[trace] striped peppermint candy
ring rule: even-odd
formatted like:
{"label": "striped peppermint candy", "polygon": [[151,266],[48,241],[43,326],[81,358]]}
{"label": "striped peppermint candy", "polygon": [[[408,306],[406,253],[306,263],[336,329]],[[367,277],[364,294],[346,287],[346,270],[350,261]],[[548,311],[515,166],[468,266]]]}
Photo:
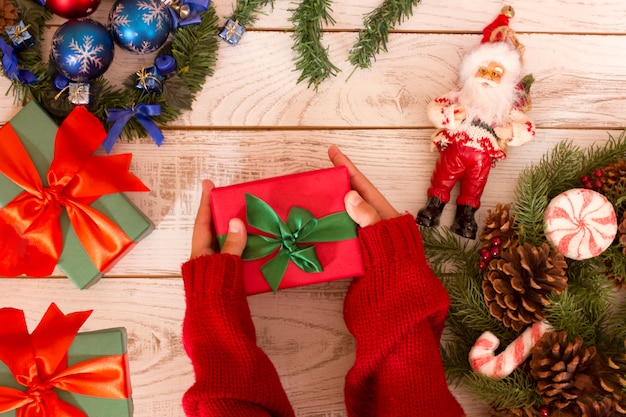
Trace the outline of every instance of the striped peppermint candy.
{"label": "striped peppermint candy", "polygon": [[560,194],[551,200],[544,214],[546,238],[567,257],[576,260],[588,259],[599,255],[611,245],[617,232],[617,220],[613,205],[601,194],[593,190],[579,188],[569,190]]}
{"label": "striped peppermint candy", "polygon": [[500,343],[497,337],[492,333],[488,331],[484,332],[477,340],[469,352],[469,361],[473,370],[489,377],[498,379],[503,378],[511,374],[530,354],[530,350],[534,346],[544,333],[552,329],[551,325],[545,321],[537,322],[530,326],[502,352],[496,356],[494,353]]}

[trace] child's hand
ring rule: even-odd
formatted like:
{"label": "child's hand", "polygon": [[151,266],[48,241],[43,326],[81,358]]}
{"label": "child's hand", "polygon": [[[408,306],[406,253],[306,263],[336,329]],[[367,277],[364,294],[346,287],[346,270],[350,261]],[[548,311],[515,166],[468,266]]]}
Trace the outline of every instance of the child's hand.
{"label": "child's hand", "polygon": [[346,210],[349,215],[359,226],[364,227],[374,224],[382,219],[387,219],[400,216],[400,215],[377,189],[336,146],[331,146],[328,150],[328,155],[334,166],[345,166],[348,170],[352,187],[353,189],[346,194],[345,201]]}
{"label": "child's hand", "polygon": [[[212,218],[210,204],[210,192],[216,186],[209,180],[202,181],[202,194],[200,204],[194,226],[192,237],[191,259],[204,255],[210,255],[218,252],[218,246],[212,226]],[[221,253],[226,253],[241,256],[246,244],[247,236],[243,221],[237,218],[230,219],[228,233],[224,244]]]}

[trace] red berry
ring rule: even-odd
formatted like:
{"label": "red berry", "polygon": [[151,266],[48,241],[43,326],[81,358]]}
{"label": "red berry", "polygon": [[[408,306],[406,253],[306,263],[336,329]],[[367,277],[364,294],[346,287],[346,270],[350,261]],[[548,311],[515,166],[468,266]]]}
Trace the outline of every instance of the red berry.
{"label": "red berry", "polygon": [[583,187],[587,189],[593,189],[593,183],[590,181],[586,181],[588,182],[583,182]]}
{"label": "red berry", "polygon": [[601,169],[596,169],[593,173],[593,175],[597,178],[602,178],[604,175],[604,171]]}
{"label": "red berry", "polygon": [[597,190],[601,189],[602,188],[604,184],[602,180],[597,180],[593,182],[593,188]]}
{"label": "red berry", "polygon": [[499,257],[501,253],[501,247],[497,246],[495,246],[491,248],[491,255],[494,257]]}
{"label": "red berry", "polygon": [[486,261],[489,261],[492,257],[490,248],[485,247],[480,250],[480,254],[482,259]]}
{"label": "red berry", "polygon": [[549,408],[545,406],[542,406],[540,409],[540,415],[543,417],[548,417],[550,414]]}
{"label": "red berry", "polygon": [[493,246],[500,246],[502,243],[502,237],[498,236],[495,236],[491,241],[491,242]]}
{"label": "red berry", "polygon": [[584,175],[580,177],[581,184],[582,182],[583,184],[590,181],[591,179],[589,175]]}
{"label": "red berry", "polygon": [[487,262],[483,260],[480,260],[478,263],[479,268],[482,270],[486,269],[487,267]]}

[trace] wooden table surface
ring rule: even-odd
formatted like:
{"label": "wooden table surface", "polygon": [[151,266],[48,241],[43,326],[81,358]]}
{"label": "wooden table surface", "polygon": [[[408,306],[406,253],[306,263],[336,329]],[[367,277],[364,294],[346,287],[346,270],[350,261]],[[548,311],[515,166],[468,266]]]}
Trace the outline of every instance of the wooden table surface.
{"label": "wooden table surface", "polygon": [[[321,84],[317,92],[296,83],[299,73],[294,71],[290,18],[291,0],[276,0],[235,48],[220,40],[215,74],[207,80],[192,109],[162,129],[167,139],[159,148],[148,138],[115,145],[114,153],[133,152],[132,170],[152,189],[149,193],[130,193],[129,197],[157,226],[106,277],[88,290],[78,290],[60,273],[48,279],[4,279],[0,281],[0,305],[25,309],[30,327],[35,325],[52,300],[65,312],[94,309],[83,330],[122,326],[128,330],[135,417],[182,417],[181,396],[193,382],[192,367],[181,346],[181,324],[185,307],[179,266],[188,258],[192,227],[200,196],[200,180],[209,178],[222,185],[331,166],[325,154],[329,144],[339,145],[400,211],[415,213],[426,202],[426,191],[436,155],[430,152],[429,138],[433,130],[424,113],[428,100],[452,87],[463,51],[479,42],[481,29],[493,20],[506,3],[494,1],[424,0],[414,8],[414,15],[389,35],[388,52],[379,54],[371,70],[358,70],[347,80],[352,69],[346,59],[364,15],[375,8],[380,0],[336,1],[332,7],[336,24],[323,35],[332,61],[342,69],[338,76]],[[478,219],[497,204],[511,202],[518,173],[561,141],[569,139],[582,146],[607,140],[609,134],[621,134],[626,106],[626,6],[622,0],[526,0],[511,3],[517,14],[510,24],[526,48],[526,69],[534,74],[532,118],[538,127],[536,139],[523,147],[511,149],[508,158],[494,169],[487,185]],[[343,378],[353,361],[354,343],[342,320],[342,303],[349,281],[340,281],[249,297],[260,344],[273,359],[298,417],[344,417]],[[128,76],[128,69],[151,63],[153,56],[132,56],[116,49],[116,59],[106,76],[115,84]],[[19,109],[10,95],[0,97],[0,122],[7,122]],[[469,416],[485,415],[486,407],[455,389]],[[216,0],[214,6],[222,24],[233,8],[232,1]],[[93,17],[104,22],[112,3],[105,0]],[[451,224],[454,205],[445,208],[442,224]],[[52,32],[64,20],[53,18],[45,41],[49,44]],[[10,86],[4,77],[0,81],[2,92]]]}

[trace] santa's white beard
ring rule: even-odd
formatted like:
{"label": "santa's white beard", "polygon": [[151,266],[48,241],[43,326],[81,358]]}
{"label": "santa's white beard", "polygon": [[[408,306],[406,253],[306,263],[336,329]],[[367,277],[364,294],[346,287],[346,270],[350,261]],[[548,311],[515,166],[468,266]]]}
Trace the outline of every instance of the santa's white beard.
{"label": "santa's white beard", "polygon": [[464,123],[471,123],[472,120],[479,119],[487,124],[504,125],[509,125],[509,115],[517,96],[516,83],[508,81],[503,78],[499,84],[492,82],[487,85],[483,84],[485,80],[478,77],[469,77],[464,84],[459,92],[458,103],[464,107],[466,112],[466,118]]}

